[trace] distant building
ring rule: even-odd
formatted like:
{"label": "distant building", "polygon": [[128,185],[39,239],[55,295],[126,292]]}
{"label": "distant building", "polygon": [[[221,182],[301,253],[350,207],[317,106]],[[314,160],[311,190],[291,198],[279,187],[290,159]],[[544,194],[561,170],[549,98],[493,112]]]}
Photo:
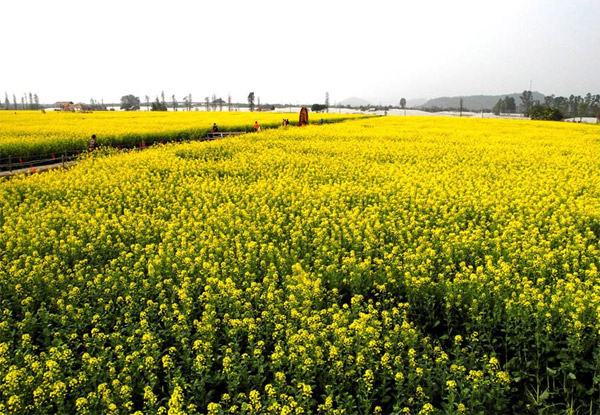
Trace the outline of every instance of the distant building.
{"label": "distant building", "polygon": [[82,105],[80,104],[75,104],[71,101],[60,101],[55,103],[55,110],[60,111],[69,111],[67,112],[81,111],[82,109]]}
{"label": "distant building", "polygon": [[70,110],[71,105],[73,105],[73,102],[69,101],[60,101],[55,103],[55,110],[67,111],[71,111]]}

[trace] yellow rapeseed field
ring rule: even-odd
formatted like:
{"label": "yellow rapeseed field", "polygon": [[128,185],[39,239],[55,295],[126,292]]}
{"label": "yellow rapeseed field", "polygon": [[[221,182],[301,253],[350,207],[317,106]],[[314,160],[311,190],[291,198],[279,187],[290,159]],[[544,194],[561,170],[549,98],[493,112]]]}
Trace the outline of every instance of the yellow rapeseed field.
{"label": "yellow rapeseed field", "polygon": [[211,142],[168,145],[128,154],[92,154],[72,168],[0,181],[0,414],[414,414],[595,413],[600,406],[600,176],[598,127],[566,123],[450,118],[386,117],[319,126],[285,128]]}
{"label": "yellow rapeseed field", "polygon": [[[24,111],[0,111],[0,159],[10,156],[19,157],[65,151],[84,150],[92,134],[97,134],[99,146],[133,146],[143,141],[147,144],[163,141],[197,139],[206,135],[216,122],[221,130],[252,130],[256,120],[263,128],[280,126],[283,118],[289,119],[291,123],[297,123],[299,115],[287,113],[255,112],[206,112],[202,111],[154,112],[116,112],[104,111],[87,113]],[[334,121],[360,117],[356,115],[322,113],[324,114],[311,114],[311,123],[319,120]]]}

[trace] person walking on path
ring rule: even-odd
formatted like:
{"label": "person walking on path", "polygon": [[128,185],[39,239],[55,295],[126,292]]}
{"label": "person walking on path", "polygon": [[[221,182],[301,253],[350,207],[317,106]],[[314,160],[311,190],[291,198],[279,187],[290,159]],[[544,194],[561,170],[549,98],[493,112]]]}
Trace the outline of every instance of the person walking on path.
{"label": "person walking on path", "polygon": [[90,141],[88,143],[88,151],[94,151],[97,146],[96,136],[94,133],[91,137]]}

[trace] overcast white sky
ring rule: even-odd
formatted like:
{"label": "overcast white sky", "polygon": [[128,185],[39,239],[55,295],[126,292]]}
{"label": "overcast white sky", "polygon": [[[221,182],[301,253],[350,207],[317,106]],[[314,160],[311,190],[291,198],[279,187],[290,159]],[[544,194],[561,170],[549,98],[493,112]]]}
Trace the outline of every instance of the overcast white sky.
{"label": "overcast white sky", "polygon": [[329,91],[331,103],[354,96],[375,102],[397,102],[401,97],[412,98],[521,92],[533,81],[533,90],[556,95],[600,93],[600,0],[566,0],[434,1],[270,0],[240,1],[174,0],[168,1],[106,0],[102,1],[20,0],[0,3],[0,30],[3,34],[0,69],[0,93],[21,95],[25,92],[38,93],[42,102],[103,100],[116,102],[127,93],[154,98],[163,89],[168,97],[192,94],[195,101],[214,94],[243,102],[251,90],[264,102],[323,103],[325,92]]}

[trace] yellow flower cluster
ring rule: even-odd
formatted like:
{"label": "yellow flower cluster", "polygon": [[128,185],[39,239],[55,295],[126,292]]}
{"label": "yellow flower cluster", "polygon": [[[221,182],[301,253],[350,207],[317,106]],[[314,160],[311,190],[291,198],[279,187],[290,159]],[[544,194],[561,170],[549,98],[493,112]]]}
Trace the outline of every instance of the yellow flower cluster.
{"label": "yellow flower cluster", "polygon": [[[141,152],[89,157],[70,169],[0,181],[0,414],[47,413],[208,414],[526,413],[526,392],[549,388],[546,403],[557,408],[570,405],[587,413],[597,406],[600,318],[600,206],[599,141],[597,128],[578,124],[470,119],[393,117],[355,120],[330,125],[272,130],[215,142],[168,145]],[[49,117],[72,117],[67,114],[45,114]]]}

